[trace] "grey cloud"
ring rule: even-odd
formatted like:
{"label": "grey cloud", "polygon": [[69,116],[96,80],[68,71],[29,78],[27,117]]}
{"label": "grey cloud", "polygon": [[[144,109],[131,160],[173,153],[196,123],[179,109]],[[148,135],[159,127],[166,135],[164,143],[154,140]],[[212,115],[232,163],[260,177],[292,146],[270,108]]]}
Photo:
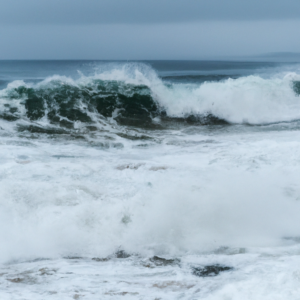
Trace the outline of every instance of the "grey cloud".
{"label": "grey cloud", "polygon": [[140,26],[115,24],[99,25],[54,26],[50,25],[37,26],[33,25],[21,26],[10,26],[6,28],[0,28],[1,43],[0,54],[0,59],[134,59],[216,59],[231,56],[247,55],[274,52],[300,52],[300,45],[296,35],[300,26],[300,20],[294,21],[253,21],[233,22],[227,21],[174,24],[159,24],[151,25],[145,24]]}
{"label": "grey cloud", "polygon": [[126,24],[147,23],[165,23],[188,22],[206,20],[261,20],[300,19],[300,0],[193,0],[96,0],[0,0],[0,24],[74,24],[105,24],[122,23]]}

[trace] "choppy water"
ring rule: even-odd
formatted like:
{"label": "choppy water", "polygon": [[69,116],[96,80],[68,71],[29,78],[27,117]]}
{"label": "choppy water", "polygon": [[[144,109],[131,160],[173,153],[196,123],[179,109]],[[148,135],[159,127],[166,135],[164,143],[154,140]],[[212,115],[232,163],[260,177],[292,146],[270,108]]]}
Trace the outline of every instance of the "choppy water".
{"label": "choppy water", "polygon": [[1,61],[0,66],[0,264],[0,299],[279,299],[299,299],[300,291],[300,92],[300,64],[217,62],[157,62],[19,61]]}

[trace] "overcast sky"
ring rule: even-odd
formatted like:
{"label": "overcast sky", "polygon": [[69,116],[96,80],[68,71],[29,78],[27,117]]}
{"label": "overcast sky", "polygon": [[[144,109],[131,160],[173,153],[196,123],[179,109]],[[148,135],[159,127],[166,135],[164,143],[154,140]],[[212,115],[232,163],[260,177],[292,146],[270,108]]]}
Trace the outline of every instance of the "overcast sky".
{"label": "overcast sky", "polygon": [[150,0],[146,1],[142,0],[0,0],[0,59],[198,59],[218,57],[255,55],[271,52],[300,52],[300,0]]}

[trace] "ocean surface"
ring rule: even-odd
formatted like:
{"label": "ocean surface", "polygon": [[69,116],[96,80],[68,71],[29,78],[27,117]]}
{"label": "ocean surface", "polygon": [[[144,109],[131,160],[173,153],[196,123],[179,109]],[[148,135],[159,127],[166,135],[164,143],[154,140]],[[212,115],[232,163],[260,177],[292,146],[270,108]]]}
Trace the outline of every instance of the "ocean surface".
{"label": "ocean surface", "polygon": [[0,61],[0,300],[95,299],[149,299],[300,300],[300,64],[295,63],[196,61],[149,61],[139,62],[77,61]]}

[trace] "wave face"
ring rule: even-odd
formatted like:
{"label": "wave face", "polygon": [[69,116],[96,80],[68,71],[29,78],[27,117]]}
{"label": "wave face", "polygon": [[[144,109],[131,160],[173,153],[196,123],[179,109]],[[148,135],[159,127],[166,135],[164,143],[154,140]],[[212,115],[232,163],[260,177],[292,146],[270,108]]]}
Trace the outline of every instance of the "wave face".
{"label": "wave face", "polygon": [[[67,83],[62,80],[51,80],[50,86],[45,86],[34,88],[22,85],[12,90],[8,97],[14,100],[20,100],[25,109],[26,117],[32,121],[39,120],[45,118],[52,124],[58,124],[63,127],[72,127],[74,122],[93,123],[93,113],[97,113],[100,117],[113,118],[122,124],[135,124],[135,122],[150,122],[152,117],[158,115],[158,107],[151,97],[151,92],[148,87],[140,85],[136,86],[114,81],[91,80],[87,85],[79,85]],[[1,117],[8,120],[14,120],[23,117],[17,108],[8,106],[8,108]]]}
{"label": "wave face", "polygon": [[[87,129],[95,130],[100,122],[112,121],[122,125],[151,128],[161,128],[170,123],[196,124],[205,125],[241,123],[252,124],[264,124],[280,122],[287,122],[300,119],[300,76],[295,73],[290,73],[280,77],[265,79],[258,76],[241,77],[236,79],[219,76],[213,81],[205,81],[201,84],[190,84],[165,82],[159,78],[152,68],[144,64],[132,64],[115,66],[96,75],[88,77],[83,76],[77,80],[61,76],[50,77],[40,83],[30,84],[20,81],[14,81],[0,92],[1,105],[0,110],[0,119],[13,122],[22,120],[32,123],[30,128],[38,131],[36,124],[41,123],[65,129],[74,129],[80,123],[85,124]],[[209,75],[207,79],[214,77]]]}

